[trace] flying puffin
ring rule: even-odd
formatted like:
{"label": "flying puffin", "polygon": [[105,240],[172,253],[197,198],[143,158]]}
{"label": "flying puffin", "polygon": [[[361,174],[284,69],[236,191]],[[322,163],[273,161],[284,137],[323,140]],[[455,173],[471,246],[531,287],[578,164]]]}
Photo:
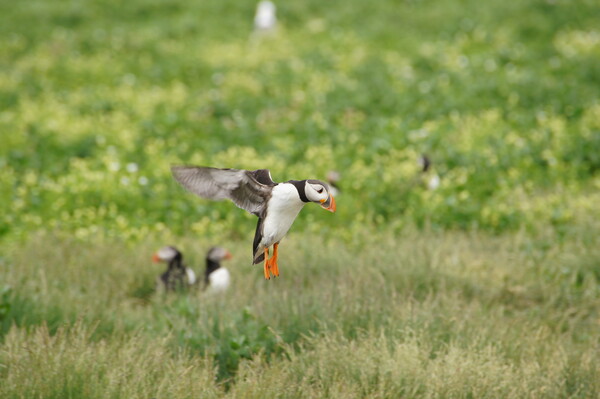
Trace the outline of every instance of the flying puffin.
{"label": "flying puffin", "polygon": [[[221,169],[208,167],[188,166],[173,166],[172,171],[174,177],[184,188],[201,197],[213,200],[230,199],[239,207],[259,217],[253,244],[253,264],[264,262],[264,277],[269,280],[271,275],[280,276],[277,262],[279,242],[286,234],[300,211],[307,202],[315,202],[328,211],[335,212],[336,208],[335,200],[327,184],[319,180],[290,180],[286,182],[278,183],[273,182],[269,169],[261,169],[252,171],[233,169]],[[269,259],[269,249],[273,245],[273,256]]]}
{"label": "flying puffin", "polygon": [[196,282],[196,275],[192,269],[183,265],[183,255],[178,249],[172,246],[165,246],[155,253],[152,258],[155,263],[164,262],[168,264],[168,269],[157,278],[157,286],[161,289],[168,291],[187,288],[194,285]]}
{"label": "flying puffin", "polygon": [[208,252],[206,257],[205,284],[206,289],[212,292],[221,292],[227,289],[230,284],[230,273],[226,268],[222,267],[220,263],[222,260],[231,259],[232,257],[231,253],[222,247],[213,247]]}

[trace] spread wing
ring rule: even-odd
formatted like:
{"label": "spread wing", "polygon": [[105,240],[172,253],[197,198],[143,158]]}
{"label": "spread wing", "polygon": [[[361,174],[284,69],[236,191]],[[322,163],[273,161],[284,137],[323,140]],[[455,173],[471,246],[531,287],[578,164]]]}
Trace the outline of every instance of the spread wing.
{"label": "spread wing", "polygon": [[266,205],[271,194],[272,188],[276,183],[272,181],[269,171],[265,169],[252,171],[233,169],[221,169],[208,167],[186,166],[173,166],[171,169],[174,177],[184,188],[201,197],[213,200],[231,199],[239,207],[258,216]]}

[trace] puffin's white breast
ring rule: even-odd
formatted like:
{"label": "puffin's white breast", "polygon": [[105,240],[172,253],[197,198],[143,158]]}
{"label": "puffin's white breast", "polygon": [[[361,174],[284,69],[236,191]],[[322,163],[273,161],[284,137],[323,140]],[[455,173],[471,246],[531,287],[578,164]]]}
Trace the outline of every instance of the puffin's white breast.
{"label": "puffin's white breast", "polygon": [[209,282],[209,290],[213,292],[220,292],[225,290],[229,287],[230,283],[230,275],[229,271],[225,268],[222,267],[209,274],[208,278]]}
{"label": "puffin's white breast", "polygon": [[196,280],[196,275],[194,271],[191,268],[187,267],[186,268],[186,273],[188,281],[188,284],[192,285],[195,284]]}
{"label": "puffin's white breast", "polygon": [[267,205],[267,214],[263,226],[263,237],[261,244],[268,247],[282,239],[288,231],[300,211],[303,207],[305,203],[300,200],[299,194],[295,186],[290,183],[281,183],[273,188],[271,197]]}
{"label": "puffin's white breast", "polygon": [[436,190],[440,185],[440,177],[436,174],[434,174],[429,180],[427,183],[427,186],[429,190]]}

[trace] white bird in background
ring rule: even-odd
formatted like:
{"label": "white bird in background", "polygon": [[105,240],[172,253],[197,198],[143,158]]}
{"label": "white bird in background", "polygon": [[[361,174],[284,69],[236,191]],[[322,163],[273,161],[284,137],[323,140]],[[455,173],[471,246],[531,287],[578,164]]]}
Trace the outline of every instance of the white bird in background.
{"label": "white bird in background", "polygon": [[276,7],[274,3],[268,0],[264,0],[259,2],[257,6],[256,13],[254,19],[254,23],[255,31],[260,32],[271,32],[275,29],[277,21],[276,18]]}

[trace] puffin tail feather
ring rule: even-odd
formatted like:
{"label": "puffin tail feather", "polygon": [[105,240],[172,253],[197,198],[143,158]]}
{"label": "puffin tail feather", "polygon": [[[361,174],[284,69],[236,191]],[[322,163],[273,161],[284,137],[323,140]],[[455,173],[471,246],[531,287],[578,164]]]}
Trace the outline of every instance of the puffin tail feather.
{"label": "puffin tail feather", "polygon": [[263,262],[265,257],[264,254],[264,248],[263,246],[259,246],[254,254],[254,257],[253,264],[258,264]]}

